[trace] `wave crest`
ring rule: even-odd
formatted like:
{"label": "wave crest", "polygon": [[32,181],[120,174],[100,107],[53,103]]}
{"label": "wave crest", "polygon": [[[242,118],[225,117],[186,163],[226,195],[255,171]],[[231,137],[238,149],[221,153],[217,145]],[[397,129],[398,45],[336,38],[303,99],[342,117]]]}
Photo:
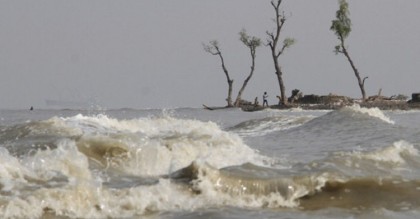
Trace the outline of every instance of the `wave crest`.
{"label": "wave crest", "polygon": [[59,134],[54,134],[58,138],[70,139],[76,142],[77,147],[85,156],[106,168],[111,167],[123,172],[138,175],[156,176],[168,174],[186,166],[195,160],[203,160],[216,167],[220,168],[233,165],[239,165],[245,162],[252,162],[263,166],[268,159],[246,145],[238,135],[224,131],[216,124],[212,122],[202,122],[197,120],[179,119],[166,115],[158,117],[144,118],[125,120],[120,120],[103,115],[91,116],[79,115],[73,117],[61,118],[56,117],[40,123],[46,124],[44,128],[33,133],[32,138],[36,138],[38,133],[43,133],[53,129],[61,130]]}
{"label": "wave crest", "polygon": [[247,163],[243,165],[226,168],[218,169],[207,164],[194,162],[189,166],[171,175],[172,178],[186,182],[191,182],[191,189],[197,193],[210,197],[216,197],[224,199],[233,204],[238,206],[269,207],[297,207],[299,204],[299,199],[307,195],[314,193],[324,185],[325,180],[325,176],[321,175],[306,175],[296,176],[284,174],[279,170],[262,167]]}
{"label": "wave crest", "polygon": [[352,105],[354,106],[349,106],[345,107],[342,109],[341,110],[345,112],[347,111],[350,112],[354,112],[363,114],[368,115],[371,117],[377,118],[387,123],[391,124],[395,124],[396,123],[387,116],[378,108],[364,108],[359,106],[361,105]]}
{"label": "wave crest", "polygon": [[[400,210],[415,209],[420,207],[420,202],[418,198],[420,194],[420,182],[416,180],[407,180],[396,177],[389,177],[385,178],[372,176],[362,176],[344,177],[335,173],[326,171],[310,173],[309,172],[297,173],[285,172],[246,164],[239,167],[218,169],[202,163],[194,163],[172,175],[173,179],[188,183],[193,191],[198,195],[205,196],[208,200],[216,199],[220,202],[239,207],[263,207],[276,208],[283,207],[315,210],[335,207],[349,209],[366,209],[382,207],[393,210]],[[261,172],[269,173],[267,175],[261,174]],[[245,175],[243,169],[247,170]]]}

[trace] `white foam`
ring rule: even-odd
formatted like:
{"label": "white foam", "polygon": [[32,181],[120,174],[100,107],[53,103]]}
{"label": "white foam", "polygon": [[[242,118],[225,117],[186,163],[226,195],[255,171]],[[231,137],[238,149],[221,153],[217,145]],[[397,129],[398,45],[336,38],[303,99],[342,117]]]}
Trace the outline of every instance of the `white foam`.
{"label": "white foam", "polygon": [[179,119],[167,115],[160,117],[135,119],[129,120],[117,120],[104,115],[90,116],[77,115],[69,118],[62,118],[65,124],[71,127],[81,130],[83,136],[82,141],[90,137],[104,139],[101,141],[110,143],[117,142],[118,146],[129,152],[126,159],[121,163],[120,170],[129,173],[137,175],[162,175],[171,173],[188,165],[195,160],[201,159],[218,168],[234,165],[239,165],[246,162],[252,162],[259,165],[263,165],[267,158],[260,155],[254,150],[244,144],[242,140],[238,135],[224,131],[215,123],[211,122],[202,122],[197,120]]}
{"label": "white foam", "polygon": [[284,207],[293,208],[298,207],[300,198],[320,190],[329,179],[337,177],[328,173],[317,174],[300,177],[284,178],[279,174],[279,178],[251,179],[246,175],[242,176],[233,176],[229,173],[222,173],[218,170],[206,164],[195,163],[200,166],[198,169],[198,179],[193,181],[192,185],[192,189],[204,195],[209,202],[214,204],[221,203],[237,207],[246,207],[259,208],[264,207],[275,208]]}
{"label": "white foam", "polygon": [[216,197],[212,198],[202,194],[192,194],[188,189],[176,184],[171,183],[169,179],[161,179],[157,184],[145,187],[142,186],[122,189],[109,189],[102,187],[94,187],[87,185],[76,185],[59,188],[45,188],[37,191],[26,197],[15,197],[0,209],[0,215],[4,218],[40,218],[46,209],[53,214],[73,218],[123,218],[140,217],[149,213],[169,211],[189,211],[210,206],[219,206],[229,204]]}
{"label": "white foam", "polygon": [[193,190],[198,192],[204,196],[208,202],[208,204],[217,205],[217,204],[234,206],[237,207],[261,207],[265,206],[272,207],[294,207],[298,206],[298,202],[293,198],[289,198],[285,197],[278,192],[274,192],[269,194],[263,195],[245,194],[242,190],[246,191],[246,188],[237,188],[240,190],[233,190],[234,195],[226,191],[223,191],[226,186],[225,182],[219,182],[224,180],[219,176],[219,171],[206,164],[201,163],[199,168],[198,179],[192,182]]}
{"label": "white foam", "polygon": [[[38,151],[32,156],[25,157],[20,161],[7,153],[0,153],[0,187],[2,192],[14,191],[14,193],[5,196],[1,199],[0,218],[40,218],[47,212],[57,215],[73,218],[108,218],[131,217],[145,214],[156,211],[175,210],[191,210],[195,208],[206,206],[206,199],[194,198],[192,193],[181,186],[173,183],[168,179],[160,179],[157,184],[130,188],[114,189],[101,186],[101,179],[93,175],[89,167],[86,156],[77,151],[77,147],[73,141],[61,141],[56,149]],[[59,177],[67,179],[60,185],[52,185],[46,186],[49,180]],[[34,180],[35,184],[25,180],[29,176]],[[41,187],[37,187],[37,183],[42,183]]]}
{"label": "white foam", "polygon": [[146,136],[149,136],[143,145],[135,145],[132,147],[135,151],[136,162],[132,162],[129,169],[137,174],[145,174],[149,175],[160,174],[167,174],[189,165],[193,160],[203,160],[218,168],[250,162],[255,162],[261,164],[264,158],[243,143],[242,139],[237,136],[237,135],[222,131],[215,123],[205,123],[196,121],[176,120],[170,119],[173,121],[155,121],[158,123],[166,123],[158,125],[160,132],[152,132]]}
{"label": "white foam", "polygon": [[25,184],[27,181],[24,176],[33,176],[27,169],[22,166],[17,158],[10,155],[8,151],[4,148],[0,147],[0,188],[2,192],[13,192],[11,193],[17,192],[18,189],[15,187],[20,187],[20,185]]}
{"label": "white foam", "polygon": [[395,124],[395,122],[393,121],[388,117],[378,108],[364,108],[359,106],[361,105],[352,105],[354,106],[345,107],[345,109],[348,109],[357,112],[369,115],[369,116],[377,118],[381,120],[390,124]]}
{"label": "white foam", "polygon": [[[14,157],[10,156],[5,152],[0,153],[0,160],[1,188],[2,192],[8,192],[8,184],[13,190],[2,198],[2,204],[0,208],[0,216],[3,218],[36,218],[41,217],[44,213],[45,208],[51,209],[58,204],[62,208],[56,213],[64,216],[66,211],[70,211],[83,205],[87,204],[84,196],[88,196],[100,185],[96,178],[92,177],[86,157],[78,151],[73,141],[63,141],[58,144],[56,149],[39,150],[25,156],[18,160]],[[64,181],[60,187],[56,181],[49,185],[49,180],[58,178],[59,177]],[[66,196],[61,196],[58,190],[67,190]],[[61,202],[67,199],[71,204]],[[50,201],[47,201],[47,196],[49,196]],[[81,213],[78,217],[83,217]],[[69,216],[75,216],[70,214]]]}
{"label": "white foam", "polygon": [[364,154],[361,156],[367,159],[384,162],[390,162],[398,164],[406,164],[406,160],[403,156],[419,156],[419,153],[417,149],[410,143],[402,140],[396,142],[391,146],[372,152]]}
{"label": "white foam", "polygon": [[[416,161],[419,155],[419,151],[411,143],[401,140],[394,143],[390,146],[382,148],[372,151],[361,151],[361,150],[350,152],[346,152],[336,153],[339,157],[340,161],[344,161],[347,166],[354,166],[360,168],[359,164],[361,160],[362,161],[369,161],[368,163],[364,163],[364,165],[374,164],[375,168],[372,170],[376,170],[379,168],[399,168],[407,165],[407,159],[413,159],[413,157]],[[365,170],[367,170],[368,166],[365,166]]]}
{"label": "white foam", "polygon": [[64,140],[57,143],[57,148],[52,150],[50,149],[37,151],[34,155],[28,156],[22,160],[22,164],[33,173],[37,176],[38,179],[44,180],[48,180],[55,177],[60,176],[64,176],[68,178],[72,183],[77,183],[88,182],[92,180],[92,176],[89,170],[89,164],[86,156],[78,151],[74,141],[68,140]]}

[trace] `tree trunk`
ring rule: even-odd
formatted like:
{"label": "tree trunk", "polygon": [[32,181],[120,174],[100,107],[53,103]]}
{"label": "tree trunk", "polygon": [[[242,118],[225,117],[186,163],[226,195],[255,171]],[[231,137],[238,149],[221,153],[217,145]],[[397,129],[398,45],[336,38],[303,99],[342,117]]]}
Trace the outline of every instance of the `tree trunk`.
{"label": "tree trunk", "polygon": [[285,92],[285,86],[283,81],[281,68],[278,62],[278,56],[276,55],[275,46],[276,42],[272,48],[272,55],[274,63],[275,71],[276,71],[275,74],[276,74],[279,85],[280,93],[281,100],[280,100],[283,105],[287,105],[288,104]]}
{"label": "tree trunk", "polygon": [[225,66],[224,60],[222,55],[220,51],[219,52],[218,54],[221,60],[223,70],[226,76],[228,85],[228,95],[226,100],[228,105],[226,106],[230,107],[233,107],[232,100],[232,94],[233,80],[231,79],[230,78],[228,71]]}
{"label": "tree trunk", "polygon": [[287,105],[288,103],[287,96],[286,98],[285,91],[285,86],[283,81],[282,74],[281,70],[279,70],[279,73],[276,73],[278,78],[278,82],[280,87],[281,101],[283,105]]}
{"label": "tree trunk", "polygon": [[276,75],[278,80],[280,91],[281,102],[283,105],[287,105],[287,98],[286,98],[284,82],[282,77],[282,73],[281,68],[278,61],[281,54],[285,47],[284,46],[282,50],[278,51],[278,43],[280,36],[281,30],[286,20],[285,18],[280,15],[280,6],[282,2],[282,0],[277,0],[277,3],[271,2],[271,4],[275,10],[276,16],[275,23],[276,21],[276,28],[275,33],[276,34],[267,32],[267,35],[268,33],[270,39],[268,44],[270,47],[272,54],[273,61]]}
{"label": "tree trunk", "polygon": [[233,80],[229,80],[228,78],[228,96],[226,100],[228,105],[226,106],[230,107],[233,107],[232,100],[232,94]]}
{"label": "tree trunk", "polygon": [[341,46],[343,54],[345,55],[349,62],[351,66],[358,81],[359,86],[362,94],[362,100],[365,101],[366,101],[366,94],[364,86],[365,80],[368,77],[366,77],[362,80],[358,71],[354,64],[354,63],[351,58],[347,50],[344,45],[344,38],[342,37],[340,37],[341,42]]}
{"label": "tree trunk", "polygon": [[248,76],[244,81],[244,82],[241,88],[238,93],[235,103],[235,106],[238,107],[240,106],[241,98],[243,92],[249,81],[253,75],[255,68],[255,49],[252,49],[251,47],[251,54],[252,62],[250,74]]}

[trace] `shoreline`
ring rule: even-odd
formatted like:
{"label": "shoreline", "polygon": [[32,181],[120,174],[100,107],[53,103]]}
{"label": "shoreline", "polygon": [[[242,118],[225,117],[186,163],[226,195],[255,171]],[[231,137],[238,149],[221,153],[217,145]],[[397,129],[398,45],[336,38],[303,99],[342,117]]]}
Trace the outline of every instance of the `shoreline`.
{"label": "shoreline", "polygon": [[[420,110],[420,102],[410,103],[406,101],[386,100],[376,100],[378,101],[358,102],[351,103],[345,104],[328,104],[322,103],[314,104],[294,103],[287,105],[272,105],[267,107],[263,107],[259,105],[258,106],[254,105],[245,105],[238,107],[244,111],[249,112],[258,111],[266,109],[279,109],[277,110],[294,109],[299,108],[305,110],[337,110],[347,106],[351,106],[355,104],[359,105],[364,108],[377,108],[381,110],[401,110],[405,111],[412,110]],[[216,108],[212,110],[223,109],[221,108]],[[230,108],[228,107],[222,107],[225,108]]]}
{"label": "shoreline", "polygon": [[279,96],[279,103],[276,105],[270,105],[265,107],[260,105],[257,98],[252,102],[245,100],[241,100],[240,105],[230,107],[226,106],[222,107],[209,107],[203,104],[204,109],[213,110],[232,108],[239,108],[247,112],[259,111],[267,108],[272,109],[284,110],[287,109],[295,109],[297,108],[305,110],[336,110],[348,106],[352,106],[356,104],[364,108],[377,108],[381,110],[420,110],[420,93],[412,93],[412,99],[407,101],[408,97],[403,95],[395,95],[390,97],[382,96],[380,89],[378,95],[370,96],[365,100],[359,99],[355,99],[350,97],[333,94],[331,93],[327,95],[318,95],[312,94],[308,95],[304,95],[298,90],[296,89],[292,91],[292,96],[288,98],[288,104],[283,105]]}

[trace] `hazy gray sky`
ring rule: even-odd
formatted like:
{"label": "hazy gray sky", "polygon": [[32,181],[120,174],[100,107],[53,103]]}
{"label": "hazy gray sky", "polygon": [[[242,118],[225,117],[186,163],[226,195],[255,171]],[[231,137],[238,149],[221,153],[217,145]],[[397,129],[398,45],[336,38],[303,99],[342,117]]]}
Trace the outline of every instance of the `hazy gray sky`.
{"label": "hazy gray sky", "polygon": [[[128,1],[100,0],[81,1],[47,0],[0,0],[0,108],[27,108],[32,105],[38,108],[46,108],[45,100],[82,101],[94,99],[104,108],[116,108],[129,107],[138,108],[201,107],[201,104],[226,105],[227,84],[218,58],[205,53],[201,43],[215,39],[219,41],[228,68],[234,80],[234,97],[250,70],[250,54],[239,40],[238,32],[245,27],[250,34],[266,39],[265,31],[274,29],[273,17],[274,13],[269,0],[132,0]],[[369,95],[375,95],[381,87],[384,95],[404,94],[409,95],[414,92],[420,92],[420,35],[420,0],[349,0],[353,30],[348,39],[349,51],[362,76],[370,76],[365,85]],[[338,6],[337,0],[284,0],[283,9],[289,18],[282,33],[284,37],[294,37],[298,43],[286,52],[281,61],[288,96],[293,88],[298,88],[305,94],[324,94],[333,93],[360,98],[360,92],[352,70],[343,56],[336,56],[332,51],[338,40],[329,28]],[[257,50],[256,71],[242,97],[252,100],[266,91],[270,94],[269,104],[275,103],[279,90],[268,48],[262,46]]]}

